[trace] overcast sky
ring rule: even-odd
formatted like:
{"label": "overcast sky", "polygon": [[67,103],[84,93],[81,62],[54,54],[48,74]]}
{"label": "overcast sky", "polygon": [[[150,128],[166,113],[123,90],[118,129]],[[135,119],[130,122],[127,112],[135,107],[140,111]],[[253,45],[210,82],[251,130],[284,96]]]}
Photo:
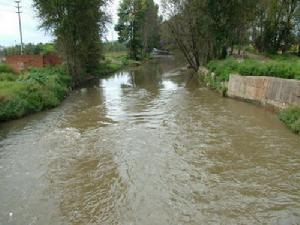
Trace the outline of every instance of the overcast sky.
{"label": "overcast sky", "polygon": [[[18,18],[15,6],[16,4],[14,0],[0,0],[0,45],[5,46],[9,46],[21,43],[20,42],[19,30],[18,23]],[[36,16],[36,14],[32,6],[32,0],[21,0],[22,12],[21,16],[22,20],[23,40],[24,43],[30,43],[49,42],[54,38],[49,34],[45,33],[45,31],[38,29],[39,24],[39,20]],[[111,0],[107,9],[112,17],[113,23],[117,23],[117,10],[120,0]],[[106,35],[106,39],[111,40],[117,40],[117,35],[113,28],[113,24],[112,24],[108,26],[108,31]]]}

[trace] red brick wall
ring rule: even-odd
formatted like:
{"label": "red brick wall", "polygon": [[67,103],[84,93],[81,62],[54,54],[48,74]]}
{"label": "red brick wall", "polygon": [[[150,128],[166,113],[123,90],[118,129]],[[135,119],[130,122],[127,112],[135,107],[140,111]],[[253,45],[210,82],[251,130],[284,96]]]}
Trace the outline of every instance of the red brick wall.
{"label": "red brick wall", "polygon": [[23,70],[30,69],[28,68],[35,67],[40,68],[49,65],[58,65],[62,63],[62,62],[58,56],[56,55],[13,55],[11,56],[7,56],[5,62],[17,73]]}
{"label": "red brick wall", "polygon": [[52,54],[47,54],[49,55],[44,55],[44,60],[43,58],[44,62],[43,61],[44,65],[44,66],[51,65],[58,65],[62,64],[62,62],[60,58],[56,55]]}
{"label": "red brick wall", "polygon": [[23,70],[25,70],[31,67],[43,67],[43,56],[39,55],[14,55],[10,56],[7,56],[6,59],[6,63],[11,66],[11,67],[15,72],[19,72]]}

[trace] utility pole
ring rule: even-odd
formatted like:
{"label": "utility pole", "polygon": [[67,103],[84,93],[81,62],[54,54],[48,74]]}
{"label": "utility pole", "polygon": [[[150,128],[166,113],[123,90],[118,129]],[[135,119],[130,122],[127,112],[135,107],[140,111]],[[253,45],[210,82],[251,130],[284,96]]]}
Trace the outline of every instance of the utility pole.
{"label": "utility pole", "polygon": [[19,23],[19,27],[20,37],[21,45],[20,49],[21,51],[21,55],[23,55],[23,43],[22,30],[21,15],[22,12],[20,10],[21,6],[20,8],[20,0],[16,0],[15,2],[17,5],[16,7],[18,11],[16,12],[18,15]]}

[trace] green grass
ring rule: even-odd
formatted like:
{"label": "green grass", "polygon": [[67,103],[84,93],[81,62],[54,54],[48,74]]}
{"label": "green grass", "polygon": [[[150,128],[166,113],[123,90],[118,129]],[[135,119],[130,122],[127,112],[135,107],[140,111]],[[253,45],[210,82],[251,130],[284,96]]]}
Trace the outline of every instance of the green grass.
{"label": "green grass", "polygon": [[67,75],[63,68],[59,67],[53,67],[51,68],[33,69],[16,77],[18,75],[8,74],[0,74],[1,79],[0,80],[0,121],[15,119],[23,116],[29,114],[57,106],[64,98],[71,84],[71,77]]}
{"label": "green grass", "polygon": [[119,51],[117,52],[106,52],[104,56],[105,58],[106,59],[101,62],[96,74],[97,76],[101,77],[109,75],[112,73],[116,72],[126,66],[138,65],[140,63],[136,61],[128,59],[128,56],[126,51]]}
{"label": "green grass", "polygon": [[122,64],[113,63],[109,62],[109,63],[107,62],[105,63],[101,63],[97,71],[96,75],[99,77],[103,77],[111,74],[115,72],[116,72],[124,67],[124,65]]}
{"label": "green grass", "polygon": [[4,73],[3,73],[0,72],[0,82],[3,81],[14,81],[19,77],[15,74],[6,72]]}
{"label": "green grass", "polygon": [[298,134],[300,133],[300,107],[290,107],[288,108],[283,110],[279,112],[279,119],[283,122],[294,132]]}
{"label": "green grass", "polygon": [[2,63],[0,63],[0,73],[14,73],[12,69],[6,64]]}
{"label": "green grass", "polygon": [[288,79],[296,79],[300,80],[300,59],[297,57],[275,56],[270,60],[266,61],[262,61],[251,59],[246,59],[241,61],[231,58],[224,60],[216,60],[209,62],[207,66],[209,70],[216,74],[216,79],[220,81],[229,81],[229,75],[236,73],[241,75],[250,76],[267,76],[283,78]]}
{"label": "green grass", "polygon": [[269,56],[270,60],[263,61],[256,59],[250,59],[238,60],[230,57],[224,60],[216,60],[210,61],[207,65],[208,69],[216,75],[212,76],[208,76],[204,77],[205,83],[212,88],[226,94],[226,85],[223,83],[229,81],[230,74],[237,74],[245,76],[266,76],[282,78],[287,79],[296,79],[300,80],[300,58],[295,56],[285,55],[280,56]]}
{"label": "green grass", "polygon": [[106,63],[111,64],[119,64],[125,66],[137,65],[141,62],[130,59],[129,59],[128,55],[126,51],[122,51],[120,52],[109,52],[105,53],[105,55]]}

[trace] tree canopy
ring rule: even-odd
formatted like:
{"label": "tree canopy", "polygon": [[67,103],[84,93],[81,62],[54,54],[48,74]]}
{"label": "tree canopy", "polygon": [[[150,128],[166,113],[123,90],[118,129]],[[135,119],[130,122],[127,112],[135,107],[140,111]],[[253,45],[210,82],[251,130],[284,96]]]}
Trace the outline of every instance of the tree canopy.
{"label": "tree canopy", "polygon": [[85,74],[92,73],[97,69],[99,62],[101,53],[100,45],[102,32],[104,28],[104,23],[107,17],[102,8],[105,4],[105,0],[75,0],[71,1],[67,0],[34,0],[34,5],[42,22],[41,27],[54,34],[57,43],[57,47],[62,55],[66,62],[67,68],[70,74],[73,75],[75,81],[77,82],[81,80]]}
{"label": "tree canopy", "polygon": [[163,26],[169,28],[166,36],[169,42],[174,43],[183,54],[190,65],[194,70],[198,70],[200,64],[204,64],[212,59],[219,58],[225,58],[228,54],[228,49],[232,55],[235,45],[240,50],[241,46],[252,42],[257,49],[262,52],[271,53],[286,52],[295,44],[300,44],[299,33],[299,16],[300,0],[230,0],[226,1],[220,0],[163,0],[163,7],[164,11],[167,16]]}
{"label": "tree canopy", "polygon": [[118,10],[119,21],[115,28],[119,35],[119,41],[126,44],[129,50],[129,54],[130,58],[136,59],[140,59],[144,57],[151,52],[154,47],[158,46],[159,42],[159,27],[160,19],[158,15],[158,6],[151,0],[122,0],[120,6]]}

